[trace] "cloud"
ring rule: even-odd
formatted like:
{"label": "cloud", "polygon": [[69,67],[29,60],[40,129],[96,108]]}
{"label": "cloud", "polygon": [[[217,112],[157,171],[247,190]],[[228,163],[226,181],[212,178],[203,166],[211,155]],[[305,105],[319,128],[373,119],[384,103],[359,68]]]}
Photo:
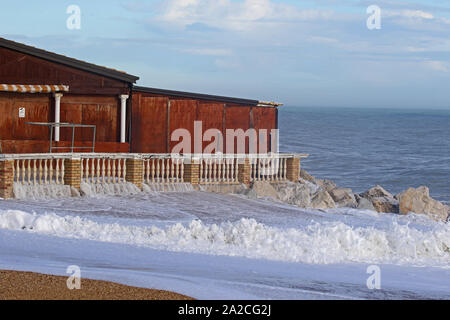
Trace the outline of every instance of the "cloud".
{"label": "cloud", "polygon": [[428,68],[432,70],[442,72],[446,72],[444,73],[450,72],[450,64],[449,62],[433,60],[426,60],[428,61],[424,61],[424,65]]}
{"label": "cloud", "polygon": [[428,52],[429,53],[448,53],[450,50],[450,41],[444,37],[427,37],[421,36],[423,37],[416,37],[416,44],[411,46],[407,46],[407,52],[416,53]]}
{"label": "cloud", "polygon": [[431,20],[435,19],[435,17],[432,13],[420,10],[402,10],[398,11],[386,10],[381,14],[387,17],[398,17],[412,19],[418,19]]}
{"label": "cloud", "polygon": [[188,48],[190,49],[185,49],[181,51],[183,52],[195,55],[212,56],[228,56],[232,55],[232,51],[228,49],[222,49],[204,48]]}
{"label": "cloud", "polygon": [[155,6],[150,4],[145,3],[142,1],[133,1],[131,2],[124,3],[123,2],[122,7],[131,12],[137,13],[146,12],[152,11],[155,10]]}
{"label": "cloud", "polygon": [[322,19],[327,19],[333,15],[333,10],[318,10],[314,9],[300,10],[296,7],[291,5],[281,3],[277,3],[270,0],[244,0],[239,2],[228,0],[165,0],[162,6],[163,9],[157,18],[158,21],[169,23],[181,27],[197,24],[207,25],[211,27],[229,30],[245,30],[253,27],[262,22],[272,24],[283,23],[295,21],[304,21]]}
{"label": "cloud", "polygon": [[434,15],[432,13],[426,12],[419,10],[405,10],[400,14],[403,16],[409,18],[413,18],[430,19],[434,19]]}

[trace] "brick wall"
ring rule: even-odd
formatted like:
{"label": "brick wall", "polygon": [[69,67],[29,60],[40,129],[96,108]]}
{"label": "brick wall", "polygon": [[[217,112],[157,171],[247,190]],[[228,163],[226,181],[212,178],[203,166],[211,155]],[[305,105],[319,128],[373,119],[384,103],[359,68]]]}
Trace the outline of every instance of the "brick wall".
{"label": "brick wall", "polygon": [[72,187],[79,190],[80,189],[81,179],[81,159],[65,159],[64,162],[65,171],[64,174],[64,184]]}
{"label": "brick wall", "polygon": [[0,161],[0,198],[8,199],[14,197],[13,191],[14,175],[13,167],[14,165],[14,161]]}
{"label": "brick wall", "polygon": [[126,162],[126,181],[135,184],[138,188],[142,189],[143,182],[144,176],[144,161],[141,159],[127,159]]}
{"label": "brick wall", "polygon": [[299,180],[300,172],[300,158],[295,157],[287,159],[287,180],[291,181],[296,182]]}
{"label": "brick wall", "polygon": [[251,169],[252,169],[250,161],[248,158],[247,158],[242,161],[243,162],[238,164],[238,181],[241,183],[248,185],[250,185],[251,181]]}
{"label": "brick wall", "polygon": [[193,185],[198,185],[200,181],[200,165],[199,160],[192,160],[191,163],[186,163],[184,169],[184,181]]}

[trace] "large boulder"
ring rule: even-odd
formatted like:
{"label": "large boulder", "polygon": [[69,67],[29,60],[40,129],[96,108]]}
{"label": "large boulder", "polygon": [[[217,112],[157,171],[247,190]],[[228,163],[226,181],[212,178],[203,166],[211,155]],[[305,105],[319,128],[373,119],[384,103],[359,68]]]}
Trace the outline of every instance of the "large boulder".
{"label": "large boulder", "polygon": [[312,198],[311,203],[311,207],[317,209],[328,209],[337,207],[333,199],[327,191],[323,191],[316,193],[316,195]]}
{"label": "large boulder", "polygon": [[366,210],[377,211],[373,205],[371,201],[365,198],[359,198],[357,208],[358,209],[362,210]]}
{"label": "large boulder", "polygon": [[307,172],[306,170],[302,169],[300,171],[300,178],[302,179],[313,183],[316,184],[316,179]]}
{"label": "large boulder", "polygon": [[402,193],[401,193],[396,196],[399,201],[399,210],[401,214],[408,214],[409,212],[413,212],[419,214],[425,214],[429,216],[434,219],[439,220],[446,221],[448,217],[449,213],[449,207],[434,199],[430,197],[429,188],[424,186],[417,188],[410,188]]}
{"label": "large boulder", "polygon": [[305,180],[301,178],[300,177],[298,183],[301,184],[305,185],[310,191],[310,195],[312,196],[316,194],[317,192],[322,190],[320,186],[314,183],[307,180]]}
{"label": "large boulder", "polygon": [[399,211],[399,204],[397,200],[396,199],[386,198],[376,198],[372,199],[372,204],[377,212],[382,213],[393,213],[397,214]]}
{"label": "large boulder", "polygon": [[382,187],[378,185],[376,186],[361,194],[360,193],[361,197],[366,198],[382,198],[380,197],[394,198],[394,196]]}
{"label": "large boulder", "polygon": [[268,182],[262,181],[256,181],[258,182],[254,182],[250,190],[249,190],[247,195],[253,198],[271,198],[277,200],[279,199],[278,193],[276,189]]}
{"label": "large boulder", "polygon": [[353,208],[357,206],[358,204],[355,198],[351,189],[337,188],[335,188],[328,192],[333,199],[337,206],[338,207],[349,207]]}
{"label": "large boulder", "polygon": [[325,191],[329,192],[331,191],[337,187],[335,183],[333,181],[324,179],[317,179],[316,182],[316,184],[320,186],[324,192]]}
{"label": "large boulder", "polygon": [[79,190],[73,187],[70,187],[71,195],[71,197],[80,197],[81,195]]}
{"label": "large boulder", "polygon": [[277,191],[279,200],[285,203],[291,204],[302,208],[306,208],[310,207],[311,196],[310,195],[311,191],[308,185],[299,183],[284,183],[282,184],[275,184],[274,187]]}
{"label": "large boulder", "polygon": [[399,200],[395,199],[393,195],[380,186],[376,186],[361,194],[360,195],[361,197],[366,199],[370,201],[377,212],[384,213],[399,213]]}

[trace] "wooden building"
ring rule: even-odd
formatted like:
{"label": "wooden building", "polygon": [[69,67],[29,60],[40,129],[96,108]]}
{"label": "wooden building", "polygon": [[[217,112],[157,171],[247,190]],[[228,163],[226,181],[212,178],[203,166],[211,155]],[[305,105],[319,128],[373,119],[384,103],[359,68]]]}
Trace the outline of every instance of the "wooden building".
{"label": "wooden building", "polygon": [[[224,153],[227,149],[225,136],[227,129],[235,130],[240,129],[246,131],[252,127],[258,132],[262,129],[266,129],[264,139],[269,144],[270,130],[277,129],[278,115],[278,108],[269,104],[263,104],[255,100],[242,99],[174,91],[134,86],[133,90],[132,105],[131,151],[141,153],[170,153],[178,142],[171,139],[173,131],[180,128],[185,128],[195,137],[194,127],[195,121],[201,122],[203,134],[209,129],[216,129],[221,132],[222,139],[221,148]],[[204,140],[201,147],[203,151],[210,142]],[[146,139],[135,139],[143,136],[149,137]],[[191,150],[195,149],[193,140]],[[247,139],[246,153],[249,148]]]}
{"label": "wooden building", "polygon": [[[194,121],[202,121],[203,131],[213,127],[225,134],[227,129],[264,129],[268,130],[278,128],[278,104],[264,103],[254,100],[232,98],[134,86],[139,78],[117,70],[99,66],[0,38],[0,153],[48,153],[50,140],[49,127],[26,124],[31,122],[52,123],[68,123],[96,125],[95,152],[170,153],[175,143],[170,138],[173,131],[180,128],[185,128],[194,134]],[[68,128],[54,128],[54,146],[65,147],[70,145],[72,137],[72,130]],[[74,141],[76,147],[89,147],[92,143],[92,129],[80,128],[75,131]]]}

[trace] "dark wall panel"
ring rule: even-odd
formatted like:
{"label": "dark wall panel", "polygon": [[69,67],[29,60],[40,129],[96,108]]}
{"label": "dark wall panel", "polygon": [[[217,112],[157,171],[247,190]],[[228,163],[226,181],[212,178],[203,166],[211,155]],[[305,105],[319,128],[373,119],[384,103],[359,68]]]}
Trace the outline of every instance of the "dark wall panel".
{"label": "dark wall panel", "polygon": [[[170,100],[170,108],[169,133],[170,131],[169,140],[170,140],[173,132],[178,129],[186,129],[190,132],[191,136],[191,152],[194,152],[194,122],[196,119],[198,101],[194,100]],[[176,141],[170,141],[169,144],[169,152],[171,152],[174,146],[175,146],[180,142]]]}
{"label": "dark wall panel", "polygon": [[[202,122],[203,134],[209,129],[217,129],[221,131],[224,138],[223,129],[223,115],[224,105],[221,103],[199,103],[197,111],[197,120]],[[212,141],[204,141],[203,144],[203,151]],[[223,137],[219,142],[222,147],[223,145]]]}
{"label": "dark wall panel", "polygon": [[[43,95],[32,95],[24,94],[20,95],[16,94],[0,94],[0,110],[1,114],[0,119],[0,140],[41,140],[45,137],[49,137],[49,131],[47,127],[36,126],[25,124],[28,122],[50,122],[51,105],[51,101],[50,97]],[[25,117],[20,119],[19,115],[19,108],[25,108]]]}
{"label": "dark wall panel", "polygon": [[[80,124],[96,125],[96,141],[101,142],[118,142],[120,134],[120,108],[118,98],[106,97],[72,96],[63,96],[61,100],[61,122]],[[92,141],[93,130],[89,128],[77,128],[75,131],[75,141]],[[61,141],[70,141],[72,133],[70,128],[61,128]]]}
{"label": "dark wall panel", "polygon": [[141,153],[166,153],[167,145],[167,112],[168,98],[145,97],[138,94],[134,94],[132,104],[132,152]]}
{"label": "dark wall panel", "polygon": [[125,94],[129,92],[129,88],[127,83],[115,80],[91,73],[68,67],[4,48],[0,48],[0,82],[8,84],[49,84],[58,85],[62,84],[70,86],[70,92],[78,94],[109,94],[114,95]]}
{"label": "dark wall panel", "polygon": [[[78,124],[83,124],[83,105],[80,103],[73,103],[65,102],[64,96],[61,105],[61,122],[64,122]],[[60,137],[61,141],[71,141],[72,137],[72,128],[63,128],[63,126],[60,130]],[[75,128],[75,141],[82,141],[83,131],[82,133],[83,128]]]}
{"label": "dark wall panel", "polygon": [[[0,140],[49,140],[50,136],[48,127],[44,126],[37,126],[26,124],[28,122],[54,122],[54,99],[51,95],[37,94],[24,94],[0,93],[0,112],[4,115],[0,117]],[[97,142],[118,142],[120,127],[119,103],[118,99],[105,97],[93,97],[63,96],[61,102],[61,122],[66,122],[78,124],[92,124],[97,126]],[[93,130],[77,128],[75,131],[75,141],[92,141]],[[61,128],[61,141],[71,141],[72,130],[68,128]],[[25,108],[25,117],[20,119],[19,115],[19,108]]]}
{"label": "dark wall panel", "polygon": [[[120,120],[120,116],[117,107],[109,104],[83,104],[82,112],[83,124],[92,125],[96,125],[96,139],[100,142],[117,142],[120,134],[120,126],[118,123]],[[92,140],[92,136],[93,134],[92,129],[86,128],[82,128],[82,141],[88,141]]]}
{"label": "dark wall panel", "polygon": [[263,132],[260,132],[261,129],[266,129],[267,133],[264,138],[267,143],[267,150],[259,150],[260,152],[271,151],[270,144],[271,134],[270,136],[271,130],[276,128],[276,114],[277,108],[257,107],[253,107],[253,119],[254,127],[258,132],[258,140]]}
{"label": "dark wall panel", "polygon": [[[227,106],[225,112],[225,125],[226,129],[235,129],[233,130],[242,129],[244,132],[250,128],[250,113],[251,107],[239,106]],[[235,139],[235,145],[234,152],[238,152],[237,147],[237,139]],[[225,142],[225,151],[229,153],[229,152],[226,141]],[[246,152],[248,152],[248,139],[246,139]]]}

